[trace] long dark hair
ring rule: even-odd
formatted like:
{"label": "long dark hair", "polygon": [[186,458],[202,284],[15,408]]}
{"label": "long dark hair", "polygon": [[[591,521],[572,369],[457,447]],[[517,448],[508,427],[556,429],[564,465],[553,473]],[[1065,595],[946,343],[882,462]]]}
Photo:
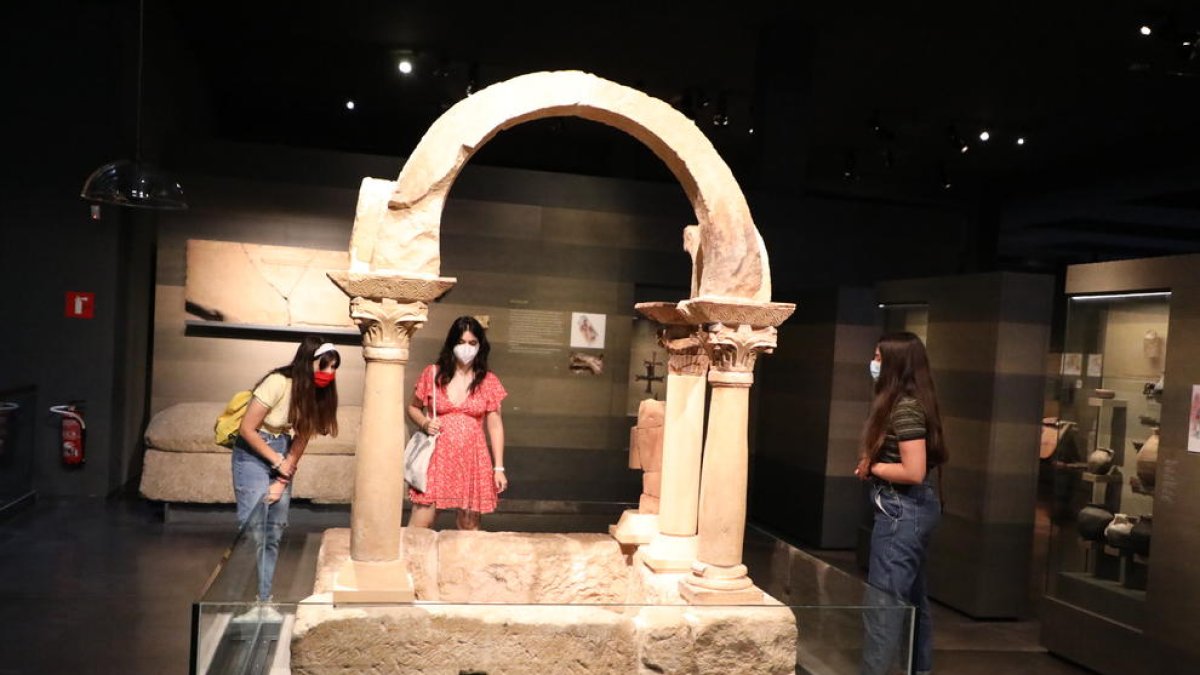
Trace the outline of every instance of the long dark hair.
{"label": "long dark hair", "polygon": [[927,352],[919,337],[909,332],[897,332],[883,335],[877,344],[882,359],[880,376],[875,384],[875,393],[862,437],[859,455],[869,457],[872,463],[879,461],[894,405],[902,396],[914,397],[924,410],[926,429],[926,466],[939,466],[948,460],[948,450],[945,445],[936,392],[929,366]]}
{"label": "long dark hair", "polygon": [[473,378],[468,391],[473,393],[484,379],[488,371],[487,360],[490,350],[490,345],[487,339],[485,329],[478,320],[471,316],[460,316],[453,322],[448,331],[447,336],[437,360],[438,371],[436,379],[438,386],[445,387],[453,377],[456,366],[456,358],[453,351],[464,333],[470,331],[479,341],[479,350],[472,363]]}
{"label": "long dark hair", "polygon": [[[291,394],[288,418],[297,438],[310,438],[317,434],[334,436],[338,434],[337,416],[338,396],[335,381],[323,388],[316,387],[313,380],[314,353],[326,341],[319,336],[305,336],[301,342],[291,363],[275,369],[270,372],[282,374],[291,380]],[[340,354],[334,350],[323,353],[319,358],[318,368],[340,365]]]}

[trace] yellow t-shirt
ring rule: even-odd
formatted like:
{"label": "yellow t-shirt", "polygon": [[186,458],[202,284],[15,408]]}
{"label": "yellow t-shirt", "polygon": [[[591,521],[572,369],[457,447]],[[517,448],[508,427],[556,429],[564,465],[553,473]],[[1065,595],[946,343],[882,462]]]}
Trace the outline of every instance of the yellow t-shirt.
{"label": "yellow t-shirt", "polygon": [[288,420],[292,382],[289,378],[279,373],[271,373],[253,392],[255,398],[268,407],[269,411],[265,417],[262,426],[268,431],[279,433],[290,432],[291,426]]}

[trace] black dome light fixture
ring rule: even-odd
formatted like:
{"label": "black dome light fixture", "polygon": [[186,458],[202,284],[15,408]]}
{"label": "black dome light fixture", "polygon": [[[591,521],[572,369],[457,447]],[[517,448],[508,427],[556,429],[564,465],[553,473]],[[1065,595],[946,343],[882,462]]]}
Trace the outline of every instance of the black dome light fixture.
{"label": "black dome light fixture", "polygon": [[181,210],[189,207],[180,184],[161,170],[141,158],[141,127],[143,79],[145,0],[139,0],[139,7],[135,147],[134,160],[124,159],[104,164],[90,174],[83,185],[81,197],[90,202],[132,207],[165,210]]}

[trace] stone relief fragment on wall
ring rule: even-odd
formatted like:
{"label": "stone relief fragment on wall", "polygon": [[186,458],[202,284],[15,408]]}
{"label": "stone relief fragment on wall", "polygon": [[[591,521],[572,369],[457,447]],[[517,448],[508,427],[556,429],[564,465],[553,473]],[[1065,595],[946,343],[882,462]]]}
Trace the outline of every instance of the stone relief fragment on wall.
{"label": "stone relief fragment on wall", "polygon": [[346,297],[326,276],[327,272],[348,269],[349,252],[208,240],[188,240],[186,254],[186,306],[188,314],[196,318],[227,323],[285,327],[298,326],[354,328],[347,309]]}

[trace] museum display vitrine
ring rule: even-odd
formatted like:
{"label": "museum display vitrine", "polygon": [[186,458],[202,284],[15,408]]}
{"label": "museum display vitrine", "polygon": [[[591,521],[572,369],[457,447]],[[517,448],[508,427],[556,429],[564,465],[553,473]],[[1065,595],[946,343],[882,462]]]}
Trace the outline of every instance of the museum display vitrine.
{"label": "museum display vitrine", "polygon": [[[655,593],[674,586],[628,562],[617,544],[607,535],[413,530],[404,534],[412,560],[415,603],[338,606],[331,598],[334,570],[349,551],[349,529],[321,532],[301,525],[285,529],[276,571],[272,602],[255,603],[257,534],[266,526],[261,508],[234,538],[193,607],[191,671],[195,674],[355,671],[388,672],[628,673],[651,672],[790,673],[859,673],[867,615],[892,619],[910,636],[914,608],[869,592],[864,582],[757,529],[748,533],[746,561],[771,597],[767,604],[692,606],[679,597],[655,597]],[[528,555],[550,551],[566,537],[573,538],[575,552],[570,555]],[[900,640],[897,667],[906,672],[910,657],[907,639]],[[667,580],[677,582],[685,573],[675,573]]]}
{"label": "museum display vitrine", "polygon": [[1081,295],[1069,297],[1063,354],[1048,408],[1059,412],[1044,421],[1057,432],[1044,439],[1044,451],[1053,468],[1052,531],[1048,556],[1047,593],[1051,597],[1137,629],[1143,627],[1151,548],[1164,367],[1168,345],[1170,292],[1143,292],[1123,294]]}

